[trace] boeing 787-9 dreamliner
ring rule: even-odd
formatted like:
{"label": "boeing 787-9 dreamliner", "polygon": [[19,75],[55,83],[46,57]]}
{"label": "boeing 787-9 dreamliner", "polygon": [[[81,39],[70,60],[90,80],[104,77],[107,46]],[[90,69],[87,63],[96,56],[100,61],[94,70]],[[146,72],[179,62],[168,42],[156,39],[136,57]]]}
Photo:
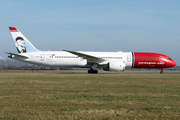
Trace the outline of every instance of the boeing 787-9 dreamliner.
{"label": "boeing 787-9 dreamliner", "polygon": [[120,51],[116,52],[95,52],[73,51],[68,50],[58,51],[41,51],[36,48],[17,28],[13,27],[9,27],[11,33],[16,47],[18,52],[19,53],[12,53],[6,52],[6,53],[11,55],[7,57],[17,60],[21,61],[38,65],[53,67],[61,67],[82,68],[89,68],[88,73],[93,74],[97,74],[98,72],[97,68],[102,68],[103,70],[110,71],[124,71],[126,67],[127,68],[136,68],[161,69],[160,73],[163,74],[163,70],[167,68],[176,66],[176,63],[169,57],[165,55],[157,53],[137,52],[124,52]]}

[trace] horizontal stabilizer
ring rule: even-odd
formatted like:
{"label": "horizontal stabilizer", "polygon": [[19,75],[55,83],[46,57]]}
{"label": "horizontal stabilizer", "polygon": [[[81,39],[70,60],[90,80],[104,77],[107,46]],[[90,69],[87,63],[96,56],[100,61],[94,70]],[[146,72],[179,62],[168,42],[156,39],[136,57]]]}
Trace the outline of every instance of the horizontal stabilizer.
{"label": "horizontal stabilizer", "polygon": [[27,59],[28,57],[21,55],[12,53],[6,52],[4,53],[8,54],[16,56],[14,57],[18,57],[22,58]]}

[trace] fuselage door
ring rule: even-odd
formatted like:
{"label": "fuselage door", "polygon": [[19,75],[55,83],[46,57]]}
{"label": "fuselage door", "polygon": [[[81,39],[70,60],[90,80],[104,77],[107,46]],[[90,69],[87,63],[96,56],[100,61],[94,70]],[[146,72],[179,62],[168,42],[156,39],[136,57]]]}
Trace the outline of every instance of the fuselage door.
{"label": "fuselage door", "polygon": [[131,62],[131,56],[129,54],[127,57],[127,62]]}
{"label": "fuselage door", "polygon": [[45,55],[43,54],[40,55],[40,60],[43,61],[44,61],[45,57]]}
{"label": "fuselage door", "polygon": [[162,64],[163,60],[163,56],[159,56],[159,60]]}
{"label": "fuselage door", "polygon": [[165,65],[164,61],[163,60],[163,56],[160,56],[159,59],[159,61],[161,65]]}

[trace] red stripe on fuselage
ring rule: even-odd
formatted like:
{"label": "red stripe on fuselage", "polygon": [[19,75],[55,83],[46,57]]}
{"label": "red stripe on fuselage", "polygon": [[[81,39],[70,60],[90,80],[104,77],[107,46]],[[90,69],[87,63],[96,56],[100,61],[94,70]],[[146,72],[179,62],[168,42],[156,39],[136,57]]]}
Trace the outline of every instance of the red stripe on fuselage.
{"label": "red stripe on fuselage", "polygon": [[169,60],[169,57],[165,55],[156,53],[146,53],[134,52],[134,68],[165,68],[172,67],[176,66],[176,64],[173,60]]}

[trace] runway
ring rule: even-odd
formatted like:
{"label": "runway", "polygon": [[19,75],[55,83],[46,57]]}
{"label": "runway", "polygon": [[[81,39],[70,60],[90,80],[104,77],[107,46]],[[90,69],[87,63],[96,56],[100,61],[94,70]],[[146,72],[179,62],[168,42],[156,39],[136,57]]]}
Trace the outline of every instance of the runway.
{"label": "runway", "polygon": [[[0,70],[0,74],[88,74],[86,70]],[[158,70],[127,70],[123,72],[106,71],[101,70],[100,69],[98,74],[112,74],[127,75],[146,75],[144,74],[150,75],[148,74],[155,75],[180,75],[180,70],[166,70],[165,69],[164,74],[160,74],[160,71]],[[96,74],[92,74],[90,75],[94,75]]]}

